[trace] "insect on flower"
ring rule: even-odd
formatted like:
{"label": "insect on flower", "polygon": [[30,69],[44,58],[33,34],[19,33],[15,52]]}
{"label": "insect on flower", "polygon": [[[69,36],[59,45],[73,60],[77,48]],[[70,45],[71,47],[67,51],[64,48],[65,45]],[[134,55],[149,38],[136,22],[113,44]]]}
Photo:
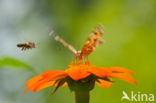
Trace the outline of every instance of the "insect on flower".
{"label": "insect on flower", "polygon": [[17,47],[21,48],[21,50],[25,50],[35,48],[35,43],[33,42],[28,42],[24,43],[21,43],[17,44]]}
{"label": "insect on flower", "polygon": [[104,42],[101,40],[102,34],[103,36],[103,31],[101,27],[102,26],[98,26],[94,32],[90,35],[87,41],[80,51],[77,51],[76,49],[61,38],[59,36],[55,36],[55,40],[59,41],[61,43],[66,47],[72,52],[75,54],[75,57],[77,61],[73,61],[69,64],[67,69],[65,71],[57,70],[50,70],[43,72],[43,73],[32,78],[26,82],[27,89],[23,91],[25,92],[24,93],[30,90],[36,92],[48,87],[53,86],[55,87],[54,92],[60,87],[66,86],[67,84],[70,89],[70,90],[75,92],[76,102],[77,103],[89,103],[89,92],[93,89],[95,84],[96,84],[103,88],[109,88],[114,82],[111,80],[115,78],[118,79],[128,82],[132,84],[137,84],[136,80],[131,76],[131,74],[135,74],[134,72],[128,69],[121,67],[97,67],[93,65],[87,60],[85,58],[89,56],[96,48],[98,46]]}

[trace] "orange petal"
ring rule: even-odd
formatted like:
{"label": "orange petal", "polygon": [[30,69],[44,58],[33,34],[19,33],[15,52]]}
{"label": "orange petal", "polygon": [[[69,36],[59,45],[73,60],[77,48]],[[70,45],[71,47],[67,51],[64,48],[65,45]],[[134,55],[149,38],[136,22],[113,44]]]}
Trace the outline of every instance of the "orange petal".
{"label": "orange petal", "polygon": [[63,78],[67,76],[67,75],[64,71],[52,70],[51,71],[47,71],[42,74],[43,77],[49,79],[50,80],[59,78]]}
{"label": "orange petal", "polygon": [[43,76],[40,75],[36,76],[32,78],[26,82],[26,86],[30,86],[34,84],[42,78],[42,77]]}
{"label": "orange petal", "polygon": [[39,87],[41,85],[47,82],[46,81],[46,80],[42,78],[42,79],[39,80],[32,85],[28,86],[28,87],[25,91],[24,89],[24,93],[28,92],[30,90],[35,91],[35,89]]}
{"label": "orange petal", "polygon": [[34,91],[38,91],[42,89],[46,88],[54,84],[53,83],[52,81],[54,81],[61,78],[65,78],[67,75],[65,72],[61,71],[47,71],[45,72],[41,75],[31,78],[33,79],[27,80],[29,81],[25,84],[29,87],[24,91],[24,93],[30,90]]}
{"label": "orange petal", "polygon": [[[106,80],[98,79],[99,82],[96,82],[97,85],[103,88],[109,88],[112,85],[112,82],[105,81]],[[100,83],[99,82],[100,82]]]}
{"label": "orange petal", "polygon": [[38,86],[36,86],[35,88],[31,89],[36,92],[48,87],[52,86],[53,84],[54,86],[55,81],[51,81],[43,83]]}
{"label": "orange petal", "polygon": [[[55,87],[59,84],[56,83],[55,85],[55,81],[49,81],[51,82],[47,82],[40,84],[40,85],[35,87],[35,88],[32,89],[32,91],[36,92],[51,86],[55,86]],[[66,81],[61,87],[63,87],[67,85]]]}
{"label": "orange petal", "polygon": [[66,70],[66,73],[74,80],[79,80],[85,78],[91,74],[89,73],[88,73],[86,68],[82,66],[77,66],[79,67],[74,66],[76,67],[73,67],[69,69]]}
{"label": "orange petal", "polygon": [[111,75],[111,70],[106,68],[93,67],[88,70],[88,71],[93,74],[99,77],[109,77],[110,73]]}
{"label": "orange petal", "polygon": [[128,82],[133,84],[137,84],[136,80],[128,73],[112,73],[110,76],[110,77],[115,78],[117,78]]}
{"label": "orange petal", "polygon": [[120,73],[125,72],[133,74],[136,74],[134,72],[128,69],[120,67],[111,67],[107,69],[113,70],[111,71],[113,72],[120,72],[118,73],[122,72]]}

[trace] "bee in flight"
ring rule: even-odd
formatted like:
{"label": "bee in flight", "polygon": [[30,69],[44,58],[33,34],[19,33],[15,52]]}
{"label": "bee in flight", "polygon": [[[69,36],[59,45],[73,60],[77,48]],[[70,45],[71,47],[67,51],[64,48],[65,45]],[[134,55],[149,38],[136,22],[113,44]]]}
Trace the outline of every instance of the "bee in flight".
{"label": "bee in flight", "polygon": [[103,31],[102,25],[98,25],[95,30],[95,31],[90,34],[88,38],[88,39],[84,45],[81,50],[77,51],[73,46],[69,44],[61,38],[59,36],[55,36],[55,40],[58,41],[66,47],[72,52],[75,54],[75,58],[79,60],[81,60],[87,57],[89,56],[87,55],[90,55],[96,48],[97,47],[103,43],[103,40],[100,38],[102,37],[104,32]]}
{"label": "bee in flight", "polygon": [[21,43],[17,44],[17,47],[21,48],[22,52],[24,50],[35,48],[35,43],[33,42],[28,42],[24,43]]}

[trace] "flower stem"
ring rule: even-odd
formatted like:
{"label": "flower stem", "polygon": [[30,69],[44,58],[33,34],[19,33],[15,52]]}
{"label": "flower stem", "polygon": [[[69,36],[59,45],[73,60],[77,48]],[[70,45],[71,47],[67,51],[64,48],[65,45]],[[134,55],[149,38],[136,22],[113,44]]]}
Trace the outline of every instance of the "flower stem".
{"label": "flower stem", "polygon": [[76,91],[75,94],[75,103],[89,103],[89,99],[90,95],[89,96],[89,91]]}

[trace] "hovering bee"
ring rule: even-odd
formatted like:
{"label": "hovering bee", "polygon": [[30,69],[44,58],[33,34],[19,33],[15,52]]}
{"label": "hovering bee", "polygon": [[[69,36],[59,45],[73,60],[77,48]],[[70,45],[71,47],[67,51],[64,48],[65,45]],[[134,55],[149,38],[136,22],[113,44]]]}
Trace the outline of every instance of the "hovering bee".
{"label": "hovering bee", "polygon": [[102,25],[98,25],[95,30],[88,38],[88,39],[84,45],[81,50],[77,51],[74,47],[69,44],[61,38],[59,36],[55,36],[55,40],[60,42],[61,43],[66,47],[72,52],[75,54],[75,58],[81,60],[89,56],[96,48],[98,46],[102,44],[103,44],[103,40],[101,39],[103,34],[104,34]]}
{"label": "hovering bee", "polygon": [[22,52],[24,50],[35,48],[35,43],[33,42],[28,42],[24,43],[21,43],[17,44],[17,47],[21,48]]}

